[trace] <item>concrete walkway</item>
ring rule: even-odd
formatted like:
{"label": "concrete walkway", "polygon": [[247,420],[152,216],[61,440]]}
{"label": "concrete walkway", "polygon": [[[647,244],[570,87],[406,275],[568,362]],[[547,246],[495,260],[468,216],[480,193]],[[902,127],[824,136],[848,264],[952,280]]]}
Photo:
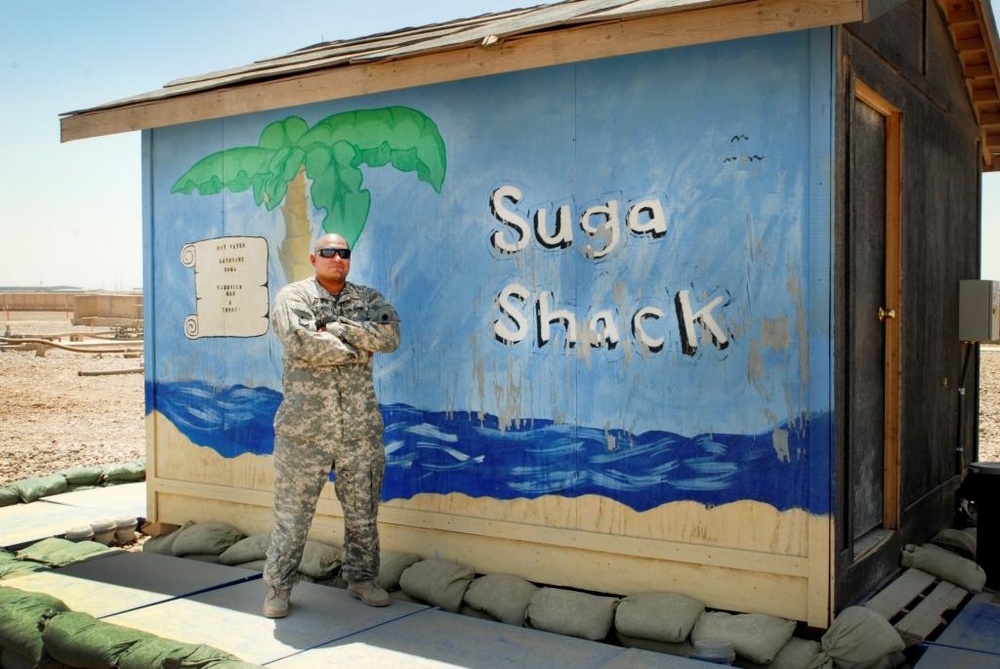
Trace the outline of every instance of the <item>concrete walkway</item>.
{"label": "concrete walkway", "polygon": [[[159,554],[115,551],[64,567],[3,579],[0,585],[49,594],[63,601],[72,610],[87,613],[108,622],[188,643],[203,643],[230,653],[247,662],[277,669],[317,669],[349,666],[355,669],[394,667],[431,668],[458,667],[473,669],[573,667],[577,669],[678,669],[717,666],[705,662],[574,638],[446,612],[426,605],[397,600],[387,608],[371,608],[350,597],[342,589],[302,582],[293,590],[291,614],[285,619],[271,620],[261,617],[260,610],[266,588],[259,572]],[[75,492],[44,498],[32,503],[0,508],[0,546],[18,548],[103,518],[145,514],[145,484],[139,483]]]}
{"label": "concrete walkway", "polygon": [[[519,669],[565,667],[580,669],[695,669],[718,665],[654,652],[624,648],[456,614],[408,601],[396,601],[388,608],[369,608],[339,588],[301,582],[293,592],[291,613],[286,619],[270,620],[259,615],[265,591],[260,572],[160,554],[114,551],[63,567],[4,579],[0,585],[49,594],[63,601],[72,610],[87,613],[108,622],[184,642],[207,644],[254,664],[279,669],[317,669],[348,666],[357,669],[392,667],[414,668]],[[43,498],[35,502],[0,508],[0,546],[13,550],[104,518],[146,515],[145,483],[135,483],[73,492]],[[935,641],[923,644],[915,669],[995,669],[1000,667],[1000,595],[984,592],[968,602]]]}

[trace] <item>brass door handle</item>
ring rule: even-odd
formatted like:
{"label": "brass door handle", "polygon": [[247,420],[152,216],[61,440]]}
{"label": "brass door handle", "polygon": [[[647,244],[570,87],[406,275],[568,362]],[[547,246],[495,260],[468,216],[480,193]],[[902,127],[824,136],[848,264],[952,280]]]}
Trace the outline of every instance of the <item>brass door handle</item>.
{"label": "brass door handle", "polygon": [[879,307],[878,312],[878,319],[883,322],[887,319],[892,319],[896,317],[895,309],[891,309],[887,310],[882,307]]}

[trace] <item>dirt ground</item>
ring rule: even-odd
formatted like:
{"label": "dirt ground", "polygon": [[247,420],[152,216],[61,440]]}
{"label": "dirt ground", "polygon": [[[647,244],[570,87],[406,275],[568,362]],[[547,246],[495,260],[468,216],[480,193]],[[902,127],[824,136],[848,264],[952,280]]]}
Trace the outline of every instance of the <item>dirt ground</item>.
{"label": "dirt ground", "polygon": [[[123,463],[145,456],[144,375],[136,372],[142,368],[141,341],[131,338],[108,339],[116,333],[108,327],[73,326],[65,314],[0,314],[0,336],[61,335],[59,345],[86,349],[85,353],[47,346],[40,357],[33,348],[0,350],[0,484],[35,475],[45,475],[69,467]],[[1000,346],[982,346],[981,351],[980,460],[1000,461]],[[99,344],[114,351],[97,352],[88,347]],[[71,341],[68,333],[75,333],[83,340]]]}

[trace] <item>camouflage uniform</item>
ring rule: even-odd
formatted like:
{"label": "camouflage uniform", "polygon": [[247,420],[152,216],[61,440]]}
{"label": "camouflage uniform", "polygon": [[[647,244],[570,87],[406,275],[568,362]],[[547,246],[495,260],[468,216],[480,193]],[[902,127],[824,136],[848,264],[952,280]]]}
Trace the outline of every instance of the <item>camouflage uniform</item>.
{"label": "camouflage uniform", "polygon": [[271,316],[272,327],[284,346],[283,399],[274,421],[276,436],[274,452],[274,524],[263,577],[269,586],[287,590],[293,586],[319,496],[331,470],[336,472],[335,491],[344,511],[344,555],[342,573],[350,583],[376,579],[379,568],[379,547],[377,521],[385,462],[382,421],[372,379],[372,353],[394,351],[399,343],[398,315],[377,291],[348,281],[339,296],[330,293],[313,277],[284,286],[276,297]]}

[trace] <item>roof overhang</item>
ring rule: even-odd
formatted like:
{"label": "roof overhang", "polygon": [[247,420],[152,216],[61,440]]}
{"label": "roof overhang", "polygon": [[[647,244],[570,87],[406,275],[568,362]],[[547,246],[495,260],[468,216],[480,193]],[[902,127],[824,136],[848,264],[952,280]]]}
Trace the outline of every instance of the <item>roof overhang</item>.
{"label": "roof overhang", "polygon": [[[870,20],[902,0],[695,0],[572,0],[385,33],[357,39],[325,43],[239,68],[174,81],[155,91],[64,114],[60,120],[62,141],[147,129],[488,75],[697,44]],[[937,0],[946,16],[961,63],[982,134],[984,170],[1000,169],[1000,77],[997,32],[987,0]]]}
{"label": "roof overhang", "polygon": [[969,96],[980,129],[984,171],[1000,171],[1000,47],[995,20],[987,0],[937,0],[946,18],[950,33],[961,64]]}

